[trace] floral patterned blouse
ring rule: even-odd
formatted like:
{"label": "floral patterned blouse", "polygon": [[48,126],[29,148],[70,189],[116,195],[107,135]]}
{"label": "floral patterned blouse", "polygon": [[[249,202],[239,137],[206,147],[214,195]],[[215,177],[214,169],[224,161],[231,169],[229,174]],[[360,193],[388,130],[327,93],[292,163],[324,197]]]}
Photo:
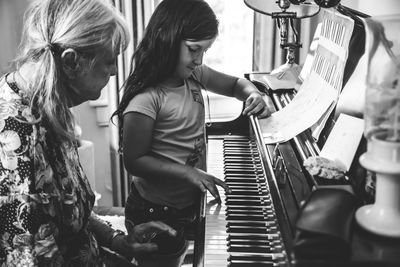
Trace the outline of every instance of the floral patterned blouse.
{"label": "floral patterned blouse", "polygon": [[89,230],[88,221],[94,201],[94,195],[80,165],[76,146],[68,146],[60,142],[50,128],[46,126],[45,120],[36,118],[32,114],[28,105],[28,99],[22,95],[20,90],[13,81],[11,73],[0,79],[0,266],[102,266],[98,246],[93,234]]}

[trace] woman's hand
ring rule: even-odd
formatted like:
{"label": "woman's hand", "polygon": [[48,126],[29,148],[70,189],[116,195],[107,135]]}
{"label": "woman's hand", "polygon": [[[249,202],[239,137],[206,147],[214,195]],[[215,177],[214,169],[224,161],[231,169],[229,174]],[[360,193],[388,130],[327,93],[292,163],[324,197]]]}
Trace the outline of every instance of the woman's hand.
{"label": "woman's hand", "polygon": [[206,172],[196,168],[193,168],[193,172],[190,172],[188,175],[189,182],[197,186],[201,191],[205,193],[208,190],[218,203],[222,202],[221,201],[217,186],[217,185],[223,187],[226,192],[230,193],[232,191],[231,190],[226,183],[212,175]]}
{"label": "woman's hand", "polygon": [[151,242],[153,238],[159,234],[164,232],[171,236],[176,236],[176,231],[165,223],[158,221],[152,221],[134,226],[133,231],[128,235],[120,235],[115,237],[112,242],[111,247],[112,250],[128,258],[132,258],[133,257],[141,254],[153,252],[159,250],[156,244]]}
{"label": "woman's hand", "polygon": [[271,113],[268,108],[262,94],[258,91],[253,91],[247,98],[245,102],[245,108],[243,111],[243,115],[255,115],[259,117],[260,118],[264,118],[270,116]]}

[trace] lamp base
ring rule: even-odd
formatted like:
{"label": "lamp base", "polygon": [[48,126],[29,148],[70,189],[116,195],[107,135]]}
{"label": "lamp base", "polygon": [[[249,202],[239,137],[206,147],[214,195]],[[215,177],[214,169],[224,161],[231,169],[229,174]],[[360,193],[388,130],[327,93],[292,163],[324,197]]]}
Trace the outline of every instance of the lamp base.
{"label": "lamp base", "polygon": [[359,225],[367,230],[376,234],[391,237],[400,237],[400,148],[400,143],[396,142],[386,141],[386,133],[375,133],[368,142],[368,147],[367,152],[360,156],[360,162],[362,166],[371,171],[375,172],[376,176],[375,195],[375,203],[371,205],[367,205],[359,208],[356,213],[356,219]]}
{"label": "lamp base", "polygon": [[400,214],[399,210],[389,210],[378,206],[373,204],[374,205],[367,205],[360,208],[356,211],[355,217],[359,225],[365,229],[373,233],[384,236],[389,237],[400,237]]}

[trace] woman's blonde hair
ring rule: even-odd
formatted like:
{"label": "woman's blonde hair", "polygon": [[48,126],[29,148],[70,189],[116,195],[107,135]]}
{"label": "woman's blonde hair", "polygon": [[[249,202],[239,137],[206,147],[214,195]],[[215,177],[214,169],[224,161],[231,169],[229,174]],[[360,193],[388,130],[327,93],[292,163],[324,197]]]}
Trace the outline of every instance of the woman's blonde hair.
{"label": "woman's blonde hair", "polygon": [[27,81],[29,85],[32,111],[46,120],[63,141],[74,142],[74,119],[69,107],[71,102],[67,97],[65,80],[61,67],[60,55],[65,49],[70,48],[95,60],[96,52],[111,41],[113,47],[116,52],[125,50],[129,42],[129,31],[121,14],[106,0],[36,0],[30,6],[25,14],[23,33],[19,55],[16,61],[17,68],[26,63],[35,63],[35,69]]}

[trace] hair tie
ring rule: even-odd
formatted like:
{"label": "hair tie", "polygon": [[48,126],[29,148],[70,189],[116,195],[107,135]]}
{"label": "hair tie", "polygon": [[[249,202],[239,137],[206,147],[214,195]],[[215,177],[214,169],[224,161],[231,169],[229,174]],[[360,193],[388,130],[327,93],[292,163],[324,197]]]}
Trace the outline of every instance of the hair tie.
{"label": "hair tie", "polygon": [[51,43],[46,43],[45,48],[44,46],[44,50],[50,50],[50,51],[54,56],[55,54],[55,45]]}
{"label": "hair tie", "polygon": [[50,48],[48,49],[53,50],[54,49],[54,45],[51,43],[47,43],[46,46],[46,48]]}

